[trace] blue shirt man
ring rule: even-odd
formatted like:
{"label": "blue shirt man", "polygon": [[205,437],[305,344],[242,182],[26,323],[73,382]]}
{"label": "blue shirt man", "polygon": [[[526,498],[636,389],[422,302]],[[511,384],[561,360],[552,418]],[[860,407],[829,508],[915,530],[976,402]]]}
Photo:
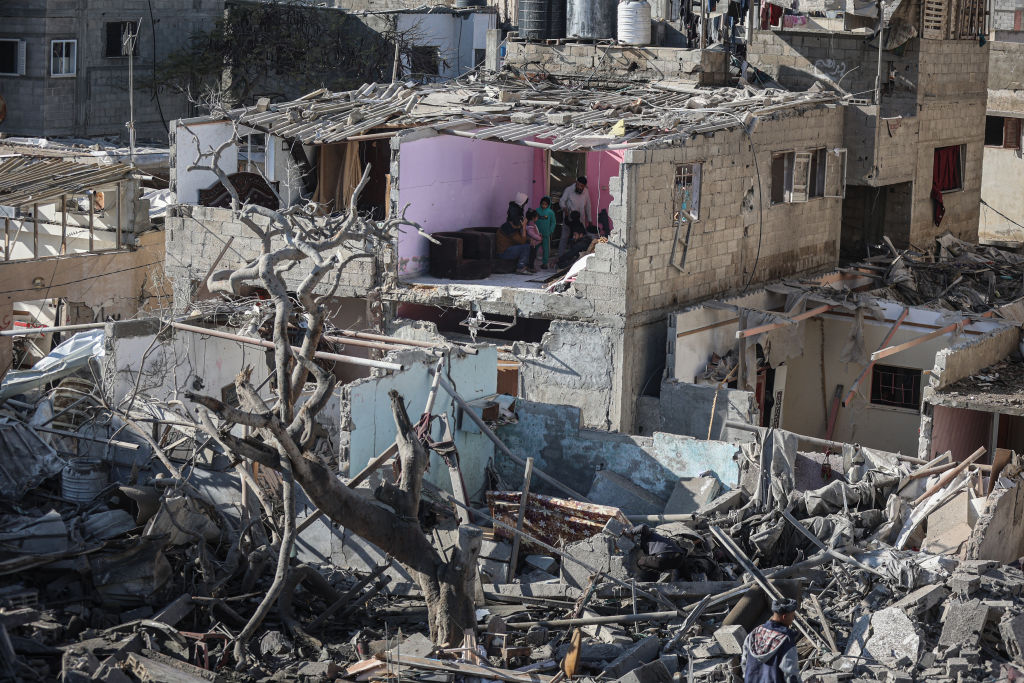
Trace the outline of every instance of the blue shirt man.
{"label": "blue shirt man", "polygon": [[797,634],[791,627],[795,620],[797,605],[796,601],[791,599],[773,600],[772,607],[773,615],[769,621],[751,631],[744,642],[742,658],[745,683],[800,683],[801,679],[798,655],[796,650]]}

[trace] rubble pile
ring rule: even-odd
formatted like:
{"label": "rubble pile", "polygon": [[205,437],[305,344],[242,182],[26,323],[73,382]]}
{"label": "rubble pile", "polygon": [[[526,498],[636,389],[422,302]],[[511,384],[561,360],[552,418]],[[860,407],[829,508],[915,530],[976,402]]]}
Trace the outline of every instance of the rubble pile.
{"label": "rubble pile", "polygon": [[912,306],[930,305],[957,311],[983,313],[995,307],[1017,301],[1024,297],[1024,285],[1021,281],[1020,270],[1024,256],[994,247],[964,242],[948,232],[936,239],[934,252],[926,253],[911,249],[900,251],[891,248],[889,253],[873,257],[855,266],[859,272],[872,275],[880,280],[883,287],[876,294]]}
{"label": "rubble pile", "polygon": [[[741,658],[747,634],[770,617],[773,600],[796,599],[798,648],[805,681],[997,681],[1024,676],[1024,590],[1021,461],[1010,451],[945,454],[929,461],[841,443],[830,453],[802,453],[798,434],[749,426],[753,440],[734,447],[739,480],[725,482],[715,471],[671,480],[663,498],[618,472],[598,469],[583,501],[549,496],[551,478],[527,461],[522,490],[490,490],[474,502],[425,482],[416,523],[443,557],[455,556],[463,526],[484,529],[472,585],[476,622],[459,647],[433,642],[423,589],[389,556],[376,565],[277,560],[283,539],[294,532],[282,511],[289,499],[277,471],[241,462],[221,447],[225,435],[205,432],[164,404],[139,395],[112,410],[89,362],[71,375],[36,383],[0,405],[0,536],[0,567],[7,579],[0,593],[0,660],[8,680],[120,681],[481,679],[523,683],[556,683],[564,678],[641,683],[742,680]],[[347,480],[372,505],[384,505],[400,474],[396,465]],[[353,541],[346,535],[320,540],[301,535],[321,514],[315,510],[298,526],[299,546]],[[417,432],[424,448],[452,449]],[[261,615],[267,594],[280,588],[279,595]],[[445,461],[457,480],[458,459]],[[531,492],[529,471],[541,479]]]}

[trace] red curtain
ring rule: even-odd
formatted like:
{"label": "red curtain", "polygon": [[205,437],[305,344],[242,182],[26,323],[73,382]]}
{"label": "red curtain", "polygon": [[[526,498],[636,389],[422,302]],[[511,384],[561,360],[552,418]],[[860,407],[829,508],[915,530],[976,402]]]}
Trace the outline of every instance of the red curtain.
{"label": "red curtain", "polygon": [[962,187],[961,182],[960,145],[956,145],[948,147],[937,148],[934,153],[933,178],[933,188],[942,191],[958,189]]}

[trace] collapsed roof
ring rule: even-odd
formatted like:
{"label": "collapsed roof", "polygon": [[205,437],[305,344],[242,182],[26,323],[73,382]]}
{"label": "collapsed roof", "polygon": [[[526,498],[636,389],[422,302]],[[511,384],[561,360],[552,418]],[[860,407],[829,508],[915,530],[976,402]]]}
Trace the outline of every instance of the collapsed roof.
{"label": "collapsed roof", "polygon": [[740,88],[700,88],[688,83],[665,81],[610,91],[595,89],[574,89],[552,84],[506,80],[486,82],[430,84],[402,83],[365,85],[357,90],[336,93],[322,89],[290,102],[271,104],[266,102],[228,112],[228,117],[256,130],[308,144],[325,144],[357,139],[373,131],[394,134],[406,128],[429,127],[441,133],[533,145],[558,150],[666,147],[698,134],[751,125],[755,118],[782,111],[818,107],[838,102],[836,96],[825,92],[793,93],[775,89],[757,90],[748,86]]}

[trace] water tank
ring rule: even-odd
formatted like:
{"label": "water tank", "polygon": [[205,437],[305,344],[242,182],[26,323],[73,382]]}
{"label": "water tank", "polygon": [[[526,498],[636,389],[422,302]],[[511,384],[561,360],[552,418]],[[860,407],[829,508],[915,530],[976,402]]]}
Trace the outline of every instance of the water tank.
{"label": "water tank", "polygon": [[550,0],[549,7],[549,38],[562,38],[566,37],[566,20],[567,0]]}
{"label": "water tank", "polygon": [[62,497],[69,500],[80,503],[86,503],[92,501],[106,486],[108,479],[106,469],[101,461],[94,459],[80,458],[66,465],[62,472]]}
{"label": "water tank", "polygon": [[626,0],[618,4],[617,19],[617,34],[619,43],[629,45],[649,45],[651,41],[651,7],[646,0]]}
{"label": "water tank", "polygon": [[479,7],[486,6],[486,0],[455,0],[455,8],[464,8]]}
{"label": "water tank", "polygon": [[551,0],[519,0],[518,7],[518,28],[520,37],[529,40],[543,40],[549,38],[551,20],[550,15],[550,8]]}
{"label": "water tank", "polygon": [[567,38],[604,39],[613,39],[616,35],[616,27],[617,5],[616,0],[567,0]]}

